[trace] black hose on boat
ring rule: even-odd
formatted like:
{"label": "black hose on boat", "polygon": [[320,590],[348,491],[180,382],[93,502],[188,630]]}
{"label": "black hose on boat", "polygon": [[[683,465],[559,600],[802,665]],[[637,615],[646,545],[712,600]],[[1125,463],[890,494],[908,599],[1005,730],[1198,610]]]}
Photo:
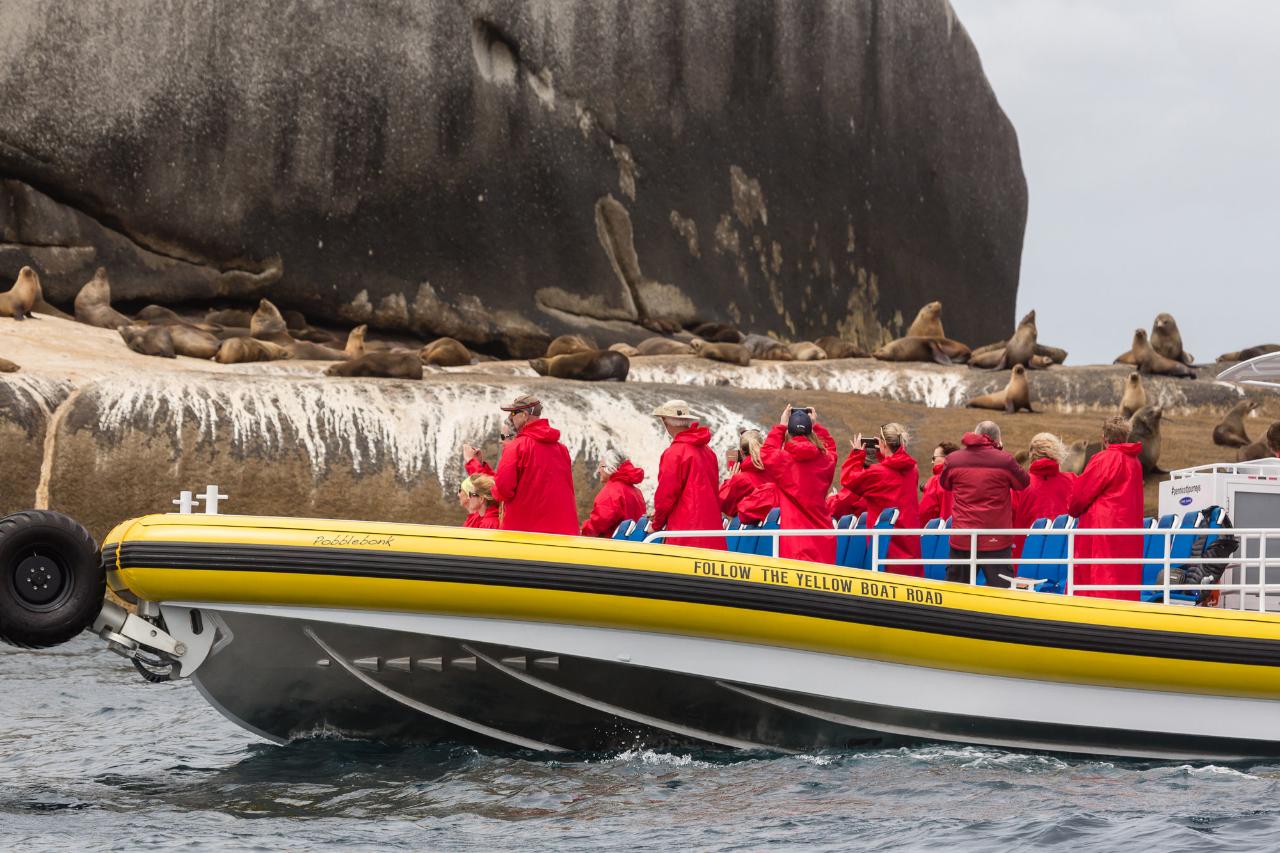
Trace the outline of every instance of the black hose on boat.
{"label": "black hose on boat", "polygon": [[[148,660],[144,663],[140,656],[135,656],[130,658],[135,668],[142,677],[150,683],[157,684],[171,681],[173,676],[174,663],[163,661],[158,659]],[[162,672],[150,667],[166,667]]]}

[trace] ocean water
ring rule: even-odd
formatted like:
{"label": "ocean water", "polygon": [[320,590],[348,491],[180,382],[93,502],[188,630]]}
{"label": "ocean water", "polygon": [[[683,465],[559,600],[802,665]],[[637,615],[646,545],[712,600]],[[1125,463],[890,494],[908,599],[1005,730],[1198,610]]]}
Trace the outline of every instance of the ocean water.
{"label": "ocean water", "polygon": [[914,850],[965,851],[1021,850],[1108,851],[1272,851],[1280,848],[1280,764],[1210,765],[1087,759],[938,744],[902,749],[762,757],[711,751],[657,753],[644,749],[550,761],[452,746],[408,748],[320,739],[281,747],[262,742],[223,719],[186,683],[149,685],[93,638],[83,637],[62,648],[38,653],[0,648],[0,847],[6,850],[264,849],[595,850]]}

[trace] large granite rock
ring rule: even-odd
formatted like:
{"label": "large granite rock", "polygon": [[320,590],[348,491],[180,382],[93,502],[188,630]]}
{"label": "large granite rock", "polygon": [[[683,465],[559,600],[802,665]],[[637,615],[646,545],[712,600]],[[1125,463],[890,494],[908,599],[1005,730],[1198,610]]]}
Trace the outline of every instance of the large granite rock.
{"label": "large granite rock", "polygon": [[98,264],[107,264],[117,297],[172,302],[262,295],[317,317],[457,337],[497,352],[532,355],[556,332],[585,329],[620,338],[673,323],[712,318],[793,338],[840,332],[869,344],[900,330],[921,303],[942,297],[950,334],[976,343],[1001,338],[1011,329],[1027,200],[1016,137],[988,85],[974,47],[945,0],[771,2],[442,0],[369,4],[208,2],[161,6],[124,1],[25,0],[0,10],[0,276],[31,262],[42,271],[51,300],[66,304]]}

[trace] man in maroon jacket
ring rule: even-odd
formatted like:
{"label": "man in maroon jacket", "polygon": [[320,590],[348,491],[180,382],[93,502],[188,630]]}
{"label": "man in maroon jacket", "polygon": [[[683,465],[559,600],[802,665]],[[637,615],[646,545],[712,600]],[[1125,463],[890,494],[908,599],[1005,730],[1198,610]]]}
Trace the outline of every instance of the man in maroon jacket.
{"label": "man in maroon jacket", "polygon": [[[942,488],[951,492],[953,497],[953,534],[950,539],[951,559],[968,561],[973,537],[963,531],[981,528],[1010,528],[1013,523],[1012,491],[1024,490],[1030,482],[1029,476],[1002,447],[1000,428],[993,422],[984,420],[962,438],[962,449],[947,455],[939,481]],[[977,536],[978,561],[1009,558],[1012,552],[1012,536]],[[979,563],[978,568],[982,571],[988,586],[1008,588],[1009,584],[998,576],[1002,573],[1011,576],[1016,575],[1016,566]],[[968,562],[947,567],[947,581],[968,583],[970,578]]]}

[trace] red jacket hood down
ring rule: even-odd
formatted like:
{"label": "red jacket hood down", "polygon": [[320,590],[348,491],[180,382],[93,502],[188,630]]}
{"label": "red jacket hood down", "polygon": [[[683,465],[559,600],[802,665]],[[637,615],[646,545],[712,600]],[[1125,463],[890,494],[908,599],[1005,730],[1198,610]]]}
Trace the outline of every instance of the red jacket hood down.
{"label": "red jacket hood down", "polygon": [[[661,457],[653,506],[652,526],[656,530],[720,530],[722,523],[718,495],[719,469],[717,457],[708,446],[711,436],[709,429],[695,423],[675,436]],[[726,544],[723,536],[672,539],[668,544],[724,549]]]}
{"label": "red jacket hood down", "polygon": [[[1030,484],[1024,491],[1013,493],[1014,507],[1014,528],[1029,528],[1034,521],[1041,518],[1055,519],[1059,516],[1068,513],[1072,488],[1076,476],[1068,472],[1061,472],[1058,461],[1048,458],[1040,458],[1030,464]],[[1020,557],[1025,536],[1015,537],[1013,557]]]}
{"label": "red jacket hood down", "polygon": [[[968,432],[962,439],[963,447],[947,456],[938,484],[953,494],[953,529],[958,532],[950,540],[952,547],[968,551],[971,537],[958,531],[982,528],[1009,528],[1013,526],[1014,503],[1011,492],[1026,489],[1031,478],[1017,463],[1013,456],[997,447],[988,437]],[[982,553],[1010,548],[1014,541],[1008,536],[979,536],[977,549]]]}
{"label": "red jacket hood down", "polygon": [[940,476],[944,467],[944,463],[940,462],[933,465],[932,474],[925,486],[919,502],[919,520],[922,526],[933,519],[950,519],[952,515],[952,497],[950,492],[943,489],[940,484]]}
{"label": "red jacket hood down", "polygon": [[584,536],[611,537],[621,522],[628,520],[636,520],[646,515],[646,505],[643,495],[635,485],[644,479],[644,471],[634,466],[628,459],[621,463],[596,496],[589,518],[583,525],[581,532]]}
{"label": "red jacket hood down", "polygon": [[501,529],[576,535],[579,531],[571,461],[567,448],[559,442],[560,433],[540,418],[528,422],[504,448],[494,479],[493,496],[504,503]]}
{"label": "red jacket hood down", "polygon": [[721,483],[718,495],[722,514],[731,518],[737,516],[744,523],[758,523],[766,518],[770,510],[779,505],[780,498],[776,487],[762,467],[758,468],[750,455],[743,457],[734,474]]}

